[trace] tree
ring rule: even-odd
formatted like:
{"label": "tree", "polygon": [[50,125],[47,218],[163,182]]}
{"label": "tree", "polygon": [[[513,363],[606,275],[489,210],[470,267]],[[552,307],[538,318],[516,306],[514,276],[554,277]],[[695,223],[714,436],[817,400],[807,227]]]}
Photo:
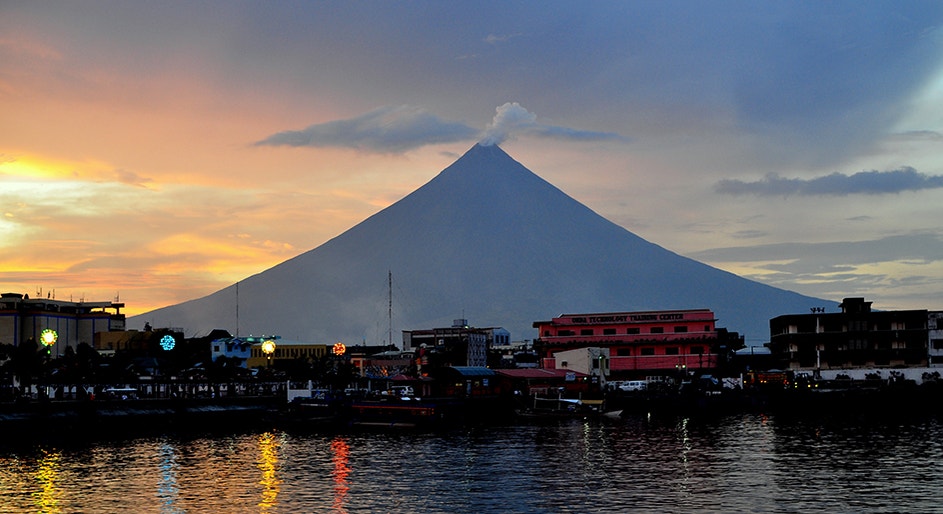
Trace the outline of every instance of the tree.
{"label": "tree", "polygon": [[34,378],[38,376],[42,369],[45,352],[40,352],[39,346],[33,338],[30,338],[16,347],[11,362],[13,372],[20,384],[20,394],[25,396],[33,384]]}

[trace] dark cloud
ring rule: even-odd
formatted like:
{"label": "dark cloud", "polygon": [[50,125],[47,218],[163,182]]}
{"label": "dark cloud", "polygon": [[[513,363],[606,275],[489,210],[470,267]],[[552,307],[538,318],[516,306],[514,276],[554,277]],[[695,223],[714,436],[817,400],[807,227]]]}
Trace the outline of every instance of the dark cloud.
{"label": "dark cloud", "polygon": [[917,130],[915,131],[908,131],[892,135],[891,139],[902,141],[919,141],[938,142],[943,141],[943,134],[935,131],[925,130]]}
{"label": "dark cloud", "polygon": [[[796,290],[820,298],[841,298],[847,296],[870,296],[880,292],[881,301],[895,301],[889,295],[897,288],[908,286],[923,286],[938,281],[931,269],[943,259],[943,234],[925,232],[892,236],[867,241],[814,243],[786,243],[720,248],[696,252],[686,256],[708,263],[756,263],[762,271],[752,275],[748,272],[740,274],[773,286]],[[908,263],[907,272],[899,271],[899,266],[891,267],[894,271],[882,272],[880,263]],[[902,292],[895,300],[912,303],[917,297],[919,290],[908,289],[905,297]],[[928,305],[939,304],[939,293],[922,296]],[[930,291],[939,291],[938,286]]]}
{"label": "dark cloud", "polygon": [[873,240],[848,242],[806,243],[785,243],[719,248],[696,252],[687,256],[698,260],[712,262],[785,262],[779,266],[781,270],[792,273],[827,272],[839,271],[849,266],[886,262],[903,261],[918,263],[928,263],[943,260],[943,234],[928,232],[889,236]]}
{"label": "dark cloud", "polygon": [[721,180],[714,187],[715,191],[722,194],[768,196],[843,196],[855,194],[879,195],[939,188],[943,187],[943,176],[934,176],[921,173],[910,167],[903,167],[897,170],[885,171],[864,171],[849,175],[835,173],[811,179],[785,178],[775,174],[769,174],[759,181],[749,182],[732,179]]}

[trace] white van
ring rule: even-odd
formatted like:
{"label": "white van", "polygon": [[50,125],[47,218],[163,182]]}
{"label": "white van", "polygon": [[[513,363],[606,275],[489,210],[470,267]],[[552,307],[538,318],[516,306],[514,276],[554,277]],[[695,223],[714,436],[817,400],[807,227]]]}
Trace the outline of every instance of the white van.
{"label": "white van", "polygon": [[647,389],[647,382],[640,380],[634,380],[632,381],[624,381],[619,385],[619,389],[626,392],[643,391]]}

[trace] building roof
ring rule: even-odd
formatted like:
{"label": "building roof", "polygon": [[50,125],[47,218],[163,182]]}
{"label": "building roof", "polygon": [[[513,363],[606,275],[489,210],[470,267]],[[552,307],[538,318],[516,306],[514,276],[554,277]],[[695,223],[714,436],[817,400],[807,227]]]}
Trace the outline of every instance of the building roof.
{"label": "building roof", "polygon": [[455,370],[462,376],[468,377],[483,376],[495,376],[495,371],[485,367],[465,366],[454,366],[451,368]]}
{"label": "building roof", "polygon": [[587,374],[566,369],[553,369],[531,368],[523,368],[521,369],[503,369],[495,370],[495,374],[516,378],[534,379],[537,378],[564,378],[569,374],[573,374],[577,377],[583,377],[588,376]]}

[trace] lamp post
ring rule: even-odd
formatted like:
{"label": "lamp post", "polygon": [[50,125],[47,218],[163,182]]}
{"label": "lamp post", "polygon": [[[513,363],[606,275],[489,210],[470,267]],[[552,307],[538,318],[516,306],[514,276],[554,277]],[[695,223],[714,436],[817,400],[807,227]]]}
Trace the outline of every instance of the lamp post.
{"label": "lamp post", "polygon": [[50,328],[46,328],[41,332],[40,337],[40,341],[42,345],[46,348],[46,353],[48,357],[51,351],[51,347],[56,344],[58,339],[58,335],[56,331]]}
{"label": "lamp post", "polygon": [[261,347],[262,351],[266,356],[267,362],[266,366],[267,370],[270,367],[273,353],[275,352],[276,346],[275,341],[268,339],[263,342]]}

